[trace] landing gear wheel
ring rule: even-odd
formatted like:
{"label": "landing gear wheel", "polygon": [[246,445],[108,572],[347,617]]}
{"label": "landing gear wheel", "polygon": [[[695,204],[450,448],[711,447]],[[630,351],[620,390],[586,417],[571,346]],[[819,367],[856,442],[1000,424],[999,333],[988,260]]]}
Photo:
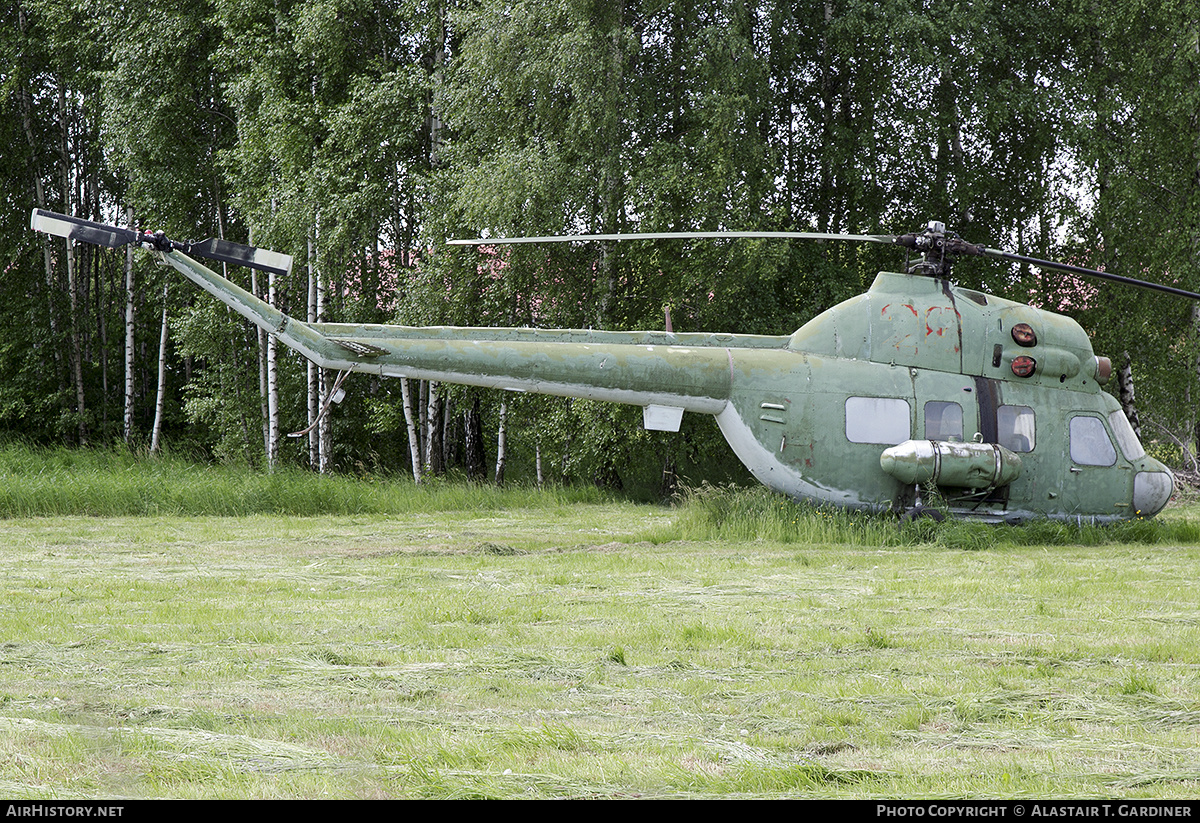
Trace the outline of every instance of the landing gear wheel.
{"label": "landing gear wheel", "polygon": [[936,522],[943,522],[945,519],[945,514],[938,509],[918,505],[907,510],[901,517],[901,522],[906,523],[918,520],[922,518],[928,518]]}

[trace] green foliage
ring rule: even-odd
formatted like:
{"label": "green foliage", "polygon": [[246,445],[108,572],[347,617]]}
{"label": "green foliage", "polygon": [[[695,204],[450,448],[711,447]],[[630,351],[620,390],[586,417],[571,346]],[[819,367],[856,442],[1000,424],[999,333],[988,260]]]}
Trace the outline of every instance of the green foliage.
{"label": "green foliage", "polygon": [[[281,309],[307,314],[306,269],[321,277],[329,321],[661,329],[668,309],[675,329],[781,334],[864,288],[879,269],[897,267],[893,252],[847,244],[715,243],[574,244],[497,250],[445,249],[447,236],[637,230],[794,229],[898,233],[937,217],[970,239],[1044,257],[1060,257],[1197,288],[1200,227],[1200,142],[1193,140],[1200,104],[1195,14],[1180,0],[1113,7],[932,2],[698,3],[475,0],[457,3],[205,0],[126,7],[106,0],[27,0],[0,37],[0,137],[10,149],[1,159],[0,250],[9,296],[0,352],[5,380],[0,425],[46,442],[115,437],[122,417],[119,329],[124,319],[122,255],[84,251],[74,295],[67,292],[62,243],[47,246],[24,229],[38,190],[47,207],[121,223],[131,207],[136,221],[178,236],[249,240],[295,255],[296,271],[277,285]],[[1149,434],[1194,451],[1200,327],[1188,306],[1107,286],[1097,289],[1028,269],[963,263],[955,273],[964,284],[1070,311],[1094,332],[1097,352],[1131,357]],[[223,457],[261,460],[261,403],[255,336],[201,305],[207,298],[175,288],[168,307],[180,339],[169,346],[166,438],[194,442]],[[514,404],[510,434],[521,473],[531,474],[535,451],[554,455],[555,477],[654,488],[669,465],[702,478],[731,476],[713,427],[691,423],[673,440],[640,431],[632,410],[599,410],[557,399]],[[332,413],[338,467],[397,470],[408,460],[398,392],[373,383]],[[147,432],[152,418],[161,274],[140,264],[136,274],[135,430]],[[307,424],[300,363],[283,361],[285,429]],[[483,418],[495,425],[497,399],[482,397]],[[306,462],[304,449],[292,442],[282,459]]]}
{"label": "green foliage", "polygon": [[214,366],[201,371],[187,386],[184,408],[191,423],[202,425],[217,437],[213,445],[214,454],[221,460],[239,459],[251,465],[258,465],[261,453],[262,433],[260,420],[257,358],[253,357],[257,336],[223,308],[209,301],[203,301],[183,312],[173,325],[180,349],[186,355]]}
{"label": "green foliage", "polygon": [[[1087,115],[1079,120],[1075,138],[1095,192],[1095,204],[1084,224],[1081,257],[1093,265],[1194,290],[1200,287],[1200,268],[1196,240],[1200,233],[1200,142],[1179,136],[1195,133],[1200,111],[1200,56],[1195,47],[1199,35],[1195,16],[1184,11],[1186,4],[1138,2],[1079,20],[1079,60],[1088,66],[1072,88]],[[1108,352],[1118,366],[1128,351],[1133,363],[1139,402],[1150,438],[1168,434],[1196,451],[1197,416],[1192,398],[1200,391],[1195,365],[1200,354],[1200,332],[1193,306],[1116,286],[1100,287],[1082,313],[1081,322],[1096,330],[1096,350]]]}
{"label": "green foliage", "polygon": [[200,230],[217,234],[227,208],[227,191],[215,158],[232,146],[237,132],[223,92],[222,76],[212,70],[208,60],[221,37],[204,3],[170,2],[132,7],[123,15],[123,26],[104,33],[113,67],[103,75],[105,141],[118,170],[129,183],[124,202],[136,205],[138,223],[161,228],[173,237],[195,237]]}

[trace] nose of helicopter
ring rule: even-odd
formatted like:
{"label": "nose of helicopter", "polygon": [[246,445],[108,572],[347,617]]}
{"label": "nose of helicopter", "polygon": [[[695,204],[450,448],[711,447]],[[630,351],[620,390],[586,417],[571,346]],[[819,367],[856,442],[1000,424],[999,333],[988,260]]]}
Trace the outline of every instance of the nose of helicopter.
{"label": "nose of helicopter", "polygon": [[1132,505],[1137,517],[1147,517],[1155,515],[1167,504],[1174,489],[1174,481],[1172,472],[1157,461],[1148,458],[1142,470],[1137,472],[1134,477]]}

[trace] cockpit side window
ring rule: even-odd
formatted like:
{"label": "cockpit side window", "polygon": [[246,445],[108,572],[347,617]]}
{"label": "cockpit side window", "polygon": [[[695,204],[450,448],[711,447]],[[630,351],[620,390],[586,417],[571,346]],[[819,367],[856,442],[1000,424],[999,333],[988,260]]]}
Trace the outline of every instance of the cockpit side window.
{"label": "cockpit side window", "polygon": [[910,439],[910,407],[907,400],[896,398],[860,397],[849,397],[846,401],[846,437],[850,442],[895,445]]}
{"label": "cockpit side window", "polygon": [[1124,412],[1119,410],[1111,412],[1108,416],[1110,426],[1126,459],[1133,461],[1141,459],[1146,453]]}
{"label": "cockpit side window", "polygon": [[1102,466],[1111,466],[1115,464],[1117,453],[1103,423],[1099,418],[1088,416],[1075,416],[1069,422],[1070,448],[1070,456],[1072,461],[1081,465]]}
{"label": "cockpit side window", "polygon": [[997,408],[997,442],[1013,452],[1022,453],[1032,452],[1036,444],[1035,414],[1032,408],[1024,406],[1002,405]]}
{"label": "cockpit side window", "polygon": [[925,439],[943,441],[963,438],[963,409],[958,403],[941,401],[929,401],[924,405]]}

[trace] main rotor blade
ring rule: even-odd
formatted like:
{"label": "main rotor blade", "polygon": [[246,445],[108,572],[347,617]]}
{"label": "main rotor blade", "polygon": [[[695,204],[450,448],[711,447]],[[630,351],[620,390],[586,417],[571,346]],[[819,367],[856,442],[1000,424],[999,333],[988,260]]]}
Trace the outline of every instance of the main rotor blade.
{"label": "main rotor blade", "polygon": [[31,228],[37,231],[109,248],[117,248],[139,241],[139,234],[135,231],[89,221],[40,209],[34,209],[31,216]]}
{"label": "main rotor blade", "polygon": [[516,244],[592,241],[656,240],[667,239],[726,239],[730,238],[833,240],[868,242],[894,244],[896,238],[891,235],[865,235],[801,232],[734,231],[717,231],[713,232],[669,232],[645,233],[589,234],[524,237],[459,239],[448,240],[447,245],[471,246],[495,244],[499,245]]}
{"label": "main rotor blade", "polygon": [[902,246],[924,252],[929,251],[929,247],[920,245],[922,238],[932,237],[946,240],[945,253],[949,255],[976,255],[1074,273],[1147,289],[1200,301],[1200,293],[1083,267],[1025,256],[987,247],[965,243],[956,237],[947,237],[939,230],[935,235],[869,235],[803,232],[733,231],[588,234],[523,237],[456,239],[448,240],[447,245],[468,246],[599,241],[746,238],[851,241],[869,242]]}
{"label": "main rotor blade", "polygon": [[1148,289],[1200,301],[1200,293],[1190,291],[1166,285],[1059,262],[1044,260],[981,246],[981,255],[989,257],[1054,269]]}

